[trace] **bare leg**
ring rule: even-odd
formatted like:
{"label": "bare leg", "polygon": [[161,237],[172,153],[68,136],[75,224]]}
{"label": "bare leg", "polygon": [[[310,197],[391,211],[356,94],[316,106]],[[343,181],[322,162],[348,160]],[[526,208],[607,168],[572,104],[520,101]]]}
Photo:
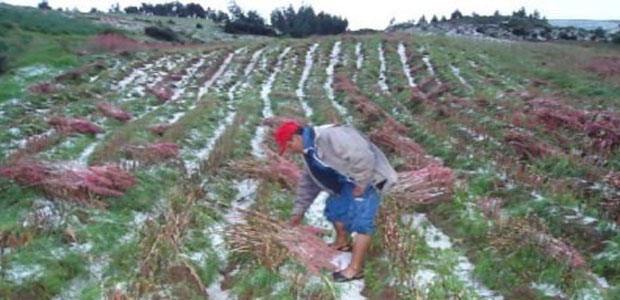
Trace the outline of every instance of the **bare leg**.
{"label": "bare leg", "polygon": [[336,232],[336,238],[334,242],[332,243],[331,248],[336,249],[346,245],[347,243],[347,237],[345,228],[343,223],[337,221],[333,223],[334,228]]}
{"label": "bare leg", "polygon": [[345,270],[341,271],[342,275],[346,277],[350,278],[358,274],[362,270],[363,266],[363,260],[371,241],[371,235],[365,234],[357,234],[354,241],[352,258],[350,264]]}

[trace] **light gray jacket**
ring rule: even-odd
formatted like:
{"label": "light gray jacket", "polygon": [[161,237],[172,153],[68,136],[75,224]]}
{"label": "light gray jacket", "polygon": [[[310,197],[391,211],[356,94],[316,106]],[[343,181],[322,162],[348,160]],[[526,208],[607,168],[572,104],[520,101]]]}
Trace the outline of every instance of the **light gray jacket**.
{"label": "light gray jacket", "polygon": [[[353,127],[342,125],[331,125],[315,126],[315,147],[318,157],[327,165],[343,174],[353,178],[357,185],[364,187],[370,184],[377,184],[385,180],[382,193],[388,190],[397,183],[397,174],[391,166],[384,153],[365,136]],[[321,187],[320,183],[313,178],[304,162],[305,170],[297,186],[293,208],[293,215],[304,215],[306,211],[320,192],[327,189]]]}

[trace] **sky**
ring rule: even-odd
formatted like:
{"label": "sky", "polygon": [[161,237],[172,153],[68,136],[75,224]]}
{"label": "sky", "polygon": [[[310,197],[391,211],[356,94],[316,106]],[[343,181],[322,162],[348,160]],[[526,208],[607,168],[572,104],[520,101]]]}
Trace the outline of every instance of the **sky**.
{"label": "sky", "polygon": [[[455,9],[459,9],[464,15],[469,15],[473,12],[483,15],[493,14],[497,9],[503,14],[509,14],[523,6],[529,12],[536,10],[549,19],[577,19],[620,20],[620,0],[494,0],[434,0],[428,1],[416,0],[378,0],[374,1],[342,0],[236,0],[237,4],[244,10],[255,10],[268,20],[271,11],[275,8],[285,7],[291,4],[296,8],[303,4],[311,5],[316,12],[322,11],[347,18],[349,22],[349,29],[354,30],[362,28],[385,29],[393,17],[398,23],[410,20],[418,20],[423,14],[429,19],[434,15],[440,17],[444,15],[448,17]],[[94,7],[100,10],[107,11],[114,3],[119,3],[122,8],[129,6],[139,6],[142,2],[153,3],[166,3],[174,0],[156,0],[152,1],[138,0],[80,0],[48,0],[48,4],[53,8],[76,8],[81,11],[87,12]],[[199,4],[205,8],[209,7],[226,11],[230,0],[182,0],[178,2],[187,3],[193,2]],[[35,6],[42,0],[0,0],[2,2],[15,5]]]}

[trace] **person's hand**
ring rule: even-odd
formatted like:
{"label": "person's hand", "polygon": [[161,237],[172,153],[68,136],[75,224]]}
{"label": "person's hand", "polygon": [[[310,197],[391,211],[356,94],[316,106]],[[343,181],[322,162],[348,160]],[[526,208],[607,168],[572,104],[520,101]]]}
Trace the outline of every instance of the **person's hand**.
{"label": "person's hand", "polygon": [[296,226],[300,225],[302,218],[302,216],[298,215],[292,215],[290,219],[288,220],[287,224],[292,227],[296,227]]}
{"label": "person's hand", "polygon": [[362,196],[364,192],[364,188],[363,187],[359,185],[355,185],[353,193],[354,198],[355,197],[360,197]]}

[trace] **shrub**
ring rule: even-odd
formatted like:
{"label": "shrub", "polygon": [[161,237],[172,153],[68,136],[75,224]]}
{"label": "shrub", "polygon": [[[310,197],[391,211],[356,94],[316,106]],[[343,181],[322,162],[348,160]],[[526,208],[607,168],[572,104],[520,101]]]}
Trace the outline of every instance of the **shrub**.
{"label": "shrub", "polygon": [[617,32],[613,35],[612,36],[612,42],[616,44],[620,44],[620,31],[618,32]]}
{"label": "shrub", "polygon": [[0,55],[0,74],[1,74],[5,73],[8,69],[8,58],[4,55]]}
{"label": "shrub", "polygon": [[196,26],[197,29],[202,29],[203,27],[201,23],[197,23]]}
{"label": "shrub", "polygon": [[150,26],[145,28],[145,34],[155,39],[171,42],[181,42],[181,41],[177,34],[169,28],[165,27],[159,28],[161,27],[152,26]]}

